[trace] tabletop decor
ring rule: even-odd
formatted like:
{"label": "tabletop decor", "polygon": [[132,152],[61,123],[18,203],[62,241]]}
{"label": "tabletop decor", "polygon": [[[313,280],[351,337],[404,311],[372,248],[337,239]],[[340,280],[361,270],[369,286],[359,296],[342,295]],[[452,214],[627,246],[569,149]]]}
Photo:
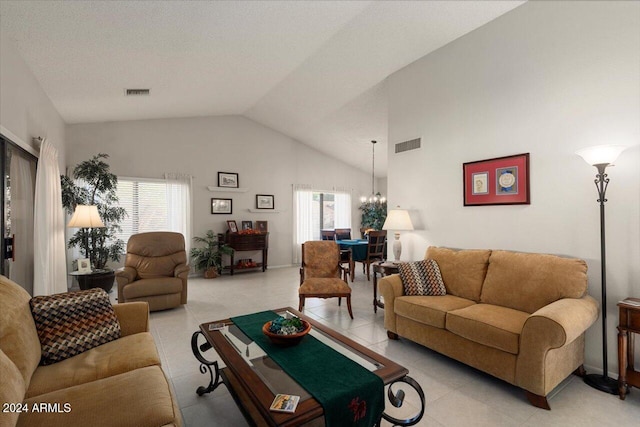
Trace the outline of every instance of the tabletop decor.
{"label": "tabletop decor", "polygon": [[463,163],[463,206],[530,204],[529,163],[529,153]]}
{"label": "tabletop decor", "polygon": [[311,325],[307,322],[298,318],[299,317],[286,318],[279,316],[272,321],[266,322],[263,326],[262,331],[274,344],[284,346],[289,346],[298,344],[309,332],[311,329]]}

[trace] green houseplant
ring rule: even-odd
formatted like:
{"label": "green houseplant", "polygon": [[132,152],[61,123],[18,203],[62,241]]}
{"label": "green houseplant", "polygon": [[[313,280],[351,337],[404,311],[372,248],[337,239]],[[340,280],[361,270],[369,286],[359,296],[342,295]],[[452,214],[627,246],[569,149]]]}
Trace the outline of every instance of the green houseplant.
{"label": "green houseplant", "polygon": [[[97,285],[104,288],[108,286],[110,291],[113,281],[114,271],[105,268],[109,261],[119,261],[125,245],[123,240],[117,238],[117,232],[122,231],[119,224],[126,216],[126,211],[117,205],[118,200],[116,192],[118,179],[116,175],[110,172],[110,166],[103,160],[109,158],[107,154],[100,153],[94,156],[89,160],[84,161],[75,166],[72,177],[61,175],[62,203],[68,215],[72,215],[78,205],[91,205],[96,206],[104,227],[96,228],[80,228],[71,238],[68,243],[68,248],[79,247],[84,256],[90,260],[94,273],[104,273],[105,284],[111,276],[110,285]],[[90,285],[86,287],[96,287]]]}
{"label": "green houseplant", "polygon": [[194,242],[204,244],[204,247],[195,247],[190,250],[190,255],[192,259],[192,263],[196,270],[204,270],[204,278],[214,278],[221,273],[222,267],[222,255],[230,255],[234,252],[232,248],[219,242],[216,236],[212,230],[207,230],[205,237],[197,236],[193,238]]}
{"label": "green houseplant", "polygon": [[[386,201],[369,201],[362,202],[359,208],[362,212],[361,221],[361,227],[364,229],[370,229],[381,230],[387,215],[387,202]],[[381,198],[381,194],[377,193],[378,200]]]}

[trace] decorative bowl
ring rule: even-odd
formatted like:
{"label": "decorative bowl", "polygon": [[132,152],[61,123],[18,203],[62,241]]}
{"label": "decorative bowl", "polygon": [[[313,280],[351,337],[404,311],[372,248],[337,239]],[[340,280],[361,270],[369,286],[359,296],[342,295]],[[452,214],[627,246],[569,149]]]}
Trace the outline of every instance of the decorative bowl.
{"label": "decorative bowl", "polygon": [[270,339],[273,344],[281,346],[291,346],[296,345],[308,334],[311,329],[311,325],[306,321],[301,319],[303,326],[303,330],[297,333],[293,334],[285,335],[273,333],[269,331],[272,321],[265,323],[262,328],[262,332]]}

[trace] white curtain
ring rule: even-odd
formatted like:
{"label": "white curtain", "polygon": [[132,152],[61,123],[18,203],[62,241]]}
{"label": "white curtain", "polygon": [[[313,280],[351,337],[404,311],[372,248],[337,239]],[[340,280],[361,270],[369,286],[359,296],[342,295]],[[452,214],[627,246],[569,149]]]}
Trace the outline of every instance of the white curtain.
{"label": "white curtain", "polygon": [[292,257],[294,265],[301,263],[301,246],[305,241],[313,240],[313,215],[312,211],[313,191],[305,186],[296,185],[293,189],[294,194],[293,197],[294,204],[293,211],[294,228],[293,233],[294,238],[293,245],[293,255]]}
{"label": "white curtain", "polygon": [[15,261],[9,261],[9,278],[24,287],[29,293],[33,292],[33,245],[34,195],[32,163],[13,151],[10,162],[10,177],[11,199],[10,204],[11,232],[15,237],[13,244],[14,257]]}
{"label": "white curtain", "polygon": [[183,234],[185,239],[185,248],[188,255],[190,251],[192,231],[191,210],[192,176],[184,174],[165,173],[167,208],[167,223],[169,231],[179,232]]}
{"label": "white curtain", "polygon": [[[334,209],[334,214],[335,228],[351,228],[351,195],[347,193],[335,193],[334,198],[335,202]],[[352,229],[352,236],[355,235]]]}
{"label": "white curtain", "polygon": [[45,139],[42,141],[36,178],[34,228],[34,290],[33,295],[48,295],[67,291],[67,285],[65,251],[64,213],[62,205],[60,175],[57,149]]}

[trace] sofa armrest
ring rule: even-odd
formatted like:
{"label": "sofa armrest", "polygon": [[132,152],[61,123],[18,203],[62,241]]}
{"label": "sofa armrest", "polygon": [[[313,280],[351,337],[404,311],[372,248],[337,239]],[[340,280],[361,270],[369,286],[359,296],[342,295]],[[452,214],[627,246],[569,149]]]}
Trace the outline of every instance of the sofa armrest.
{"label": "sofa armrest", "polygon": [[390,332],[397,333],[396,326],[396,317],[394,308],[395,298],[402,296],[404,292],[403,286],[399,274],[394,274],[381,278],[378,282],[378,286],[379,294],[384,298],[384,323],[385,329]]}
{"label": "sofa armrest", "polygon": [[131,302],[127,303],[120,303],[113,306],[116,315],[121,328],[121,336],[126,336],[149,331],[149,306],[147,302]]}
{"label": "sofa armrest", "polygon": [[[520,348],[516,370],[516,384],[530,391],[534,388],[544,387],[544,384],[528,384],[545,380],[545,360],[547,353],[551,350],[570,345],[578,338],[597,320],[599,307],[597,301],[588,294],[579,299],[567,298],[556,301],[531,314],[524,323],[520,338]],[[576,354],[577,358],[584,359],[584,354]]]}

